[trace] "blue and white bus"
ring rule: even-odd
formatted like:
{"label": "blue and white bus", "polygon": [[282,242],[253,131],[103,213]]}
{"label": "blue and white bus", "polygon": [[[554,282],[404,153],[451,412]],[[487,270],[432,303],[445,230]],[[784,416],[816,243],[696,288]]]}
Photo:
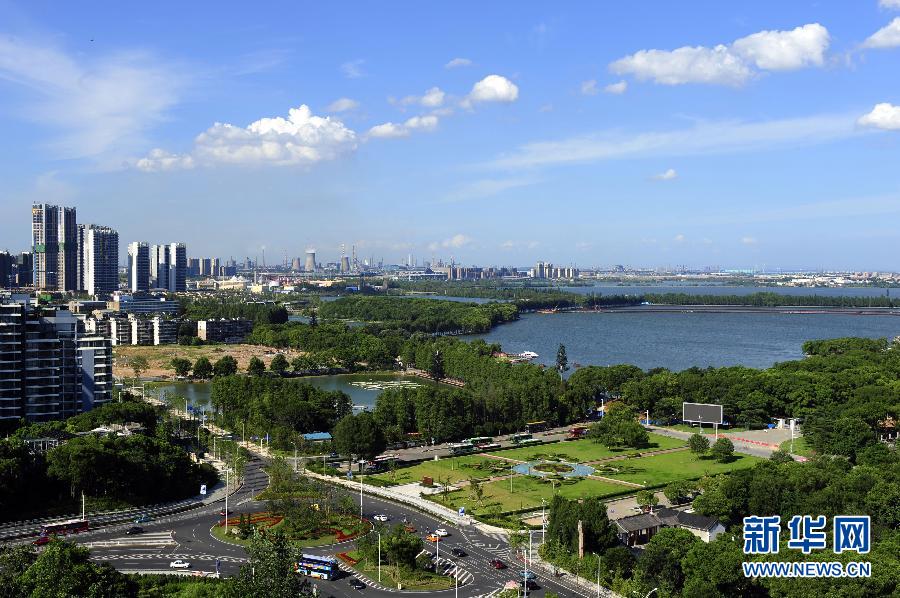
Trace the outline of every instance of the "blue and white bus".
{"label": "blue and white bus", "polygon": [[307,554],[302,554],[300,561],[296,563],[295,568],[296,573],[319,579],[331,580],[335,578],[339,571],[337,560],[332,557]]}

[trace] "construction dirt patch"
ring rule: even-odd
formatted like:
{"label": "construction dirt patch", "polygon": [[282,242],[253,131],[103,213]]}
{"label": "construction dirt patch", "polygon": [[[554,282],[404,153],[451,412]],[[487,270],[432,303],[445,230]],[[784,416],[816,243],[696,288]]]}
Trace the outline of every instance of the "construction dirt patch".
{"label": "construction dirt patch", "polygon": [[239,371],[245,371],[252,357],[257,357],[263,360],[267,367],[276,354],[283,353],[289,362],[295,357],[305,354],[301,351],[292,349],[275,349],[268,347],[247,344],[186,346],[171,344],[173,345],[143,346],[121,345],[114,347],[114,377],[129,378],[134,377],[134,372],[128,365],[132,358],[139,356],[145,357],[150,367],[141,374],[141,378],[174,379],[175,373],[170,361],[175,357],[187,359],[193,363],[200,357],[206,357],[212,364],[228,354],[236,359]]}

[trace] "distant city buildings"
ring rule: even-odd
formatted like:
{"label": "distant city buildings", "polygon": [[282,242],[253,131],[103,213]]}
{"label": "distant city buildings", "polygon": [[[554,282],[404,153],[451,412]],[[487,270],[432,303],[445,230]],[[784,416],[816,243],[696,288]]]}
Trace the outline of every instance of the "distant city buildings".
{"label": "distant city buildings", "polygon": [[147,293],[136,293],[132,294],[122,293],[115,293],[107,304],[108,309],[124,313],[145,314],[168,314],[173,315],[178,313],[179,309],[179,302],[168,299],[164,296]]}
{"label": "distant city buildings", "polygon": [[555,266],[551,263],[547,263],[540,261],[537,262],[532,271],[532,278],[543,279],[575,279],[580,277],[580,273],[578,269],[573,267],[565,267]]}
{"label": "distant city buildings", "polygon": [[147,292],[150,288],[151,267],[150,264],[150,248],[148,243],[144,242],[131,242],[128,247],[128,286],[131,292]]}
{"label": "distant city buildings", "polygon": [[150,245],[150,288],[155,289],[163,289],[173,292],[182,292],[186,290],[187,264],[186,245],[182,243],[172,243],[165,245]]}
{"label": "distant city buildings", "polygon": [[34,256],[34,270],[33,283],[38,290],[59,291],[78,291],[78,259],[79,247],[75,208],[63,207],[47,204],[34,204],[32,210],[32,249]]}
{"label": "distant city buildings", "polygon": [[79,225],[80,256],[79,265],[80,283],[78,288],[93,296],[108,295],[118,290],[119,283],[118,272],[118,261],[119,237],[117,232],[108,226],[88,225]]}
{"label": "distant city buildings", "polygon": [[201,340],[211,343],[227,343],[231,344],[244,342],[253,329],[253,320],[238,318],[228,319],[203,320],[197,321],[197,335]]}

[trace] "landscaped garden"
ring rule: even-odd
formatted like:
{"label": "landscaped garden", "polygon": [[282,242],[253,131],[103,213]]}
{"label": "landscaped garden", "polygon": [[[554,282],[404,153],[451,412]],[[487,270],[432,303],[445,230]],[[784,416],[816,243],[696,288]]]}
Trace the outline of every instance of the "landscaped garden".
{"label": "landscaped garden", "polygon": [[717,474],[744,468],[751,467],[764,459],[736,453],[729,461],[721,462],[709,456],[699,456],[688,451],[679,451],[670,453],[614,461],[595,466],[595,475],[640,484],[646,486],[659,486],[675,480],[696,479],[708,475]]}
{"label": "landscaped garden", "polygon": [[578,462],[583,463],[612,457],[663,450],[685,446],[685,440],[650,433],[648,445],[642,448],[620,447],[611,449],[588,438],[540,445],[536,445],[488,453],[500,457],[522,461],[528,461],[553,458],[571,462]]}
{"label": "landscaped garden", "polygon": [[301,548],[334,544],[354,539],[371,529],[371,524],[355,515],[336,513],[331,513],[324,517],[309,518],[303,517],[299,526],[294,516],[289,518],[266,511],[229,518],[226,534],[224,522],[220,522],[212,528],[212,535],[222,541],[248,547],[255,532],[264,535],[277,532],[282,534],[294,545]]}
{"label": "landscaped garden", "polygon": [[339,553],[337,557],[371,579],[378,581],[379,557],[381,561],[381,574],[380,583],[389,588],[423,592],[443,590],[454,586],[454,578],[434,573],[431,553],[424,552],[424,541],[417,535],[408,531],[401,525],[396,525],[392,528],[379,527],[380,538],[375,532],[362,536],[356,541],[356,549]]}
{"label": "landscaped garden", "polygon": [[365,480],[381,485],[405,484],[415,482],[420,482],[426,477],[430,477],[436,482],[448,480],[452,483],[471,478],[484,479],[499,475],[508,475],[511,463],[506,461],[478,455],[468,455],[459,457],[446,458],[435,461],[425,461],[413,466],[398,469],[370,476],[366,476]]}

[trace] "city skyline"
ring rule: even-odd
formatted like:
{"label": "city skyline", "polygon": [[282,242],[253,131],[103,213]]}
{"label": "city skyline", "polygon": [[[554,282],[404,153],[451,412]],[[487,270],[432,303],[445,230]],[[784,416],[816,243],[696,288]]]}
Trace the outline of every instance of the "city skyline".
{"label": "city skyline", "polygon": [[30,247],[24,213],[31,202],[75,206],[85,222],[100,222],[119,231],[121,257],[132,240],[184,239],[194,256],[261,257],[277,264],[315,246],[326,261],[339,261],[341,244],[388,263],[453,257],[457,263],[525,266],[539,260],[583,266],[618,264],[866,270],[900,270],[892,251],[900,234],[887,220],[900,212],[900,195],[893,166],[900,118],[900,85],[892,75],[900,52],[900,12],[889,2],[865,1],[852,9],[804,2],[768,11],[769,5],[693,7],[656,4],[623,7],[518,5],[513,14],[501,6],[477,6],[479,19],[468,19],[466,10],[427,8],[397,5],[391,13],[363,5],[338,14],[316,7],[288,8],[277,22],[250,9],[217,14],[193,6],[175,13],[171,4],[148,6],[138,19],[115,4],[89,10],[0,3],[0,121],[7,135],[0,167],[0,247],[16,253]]}

